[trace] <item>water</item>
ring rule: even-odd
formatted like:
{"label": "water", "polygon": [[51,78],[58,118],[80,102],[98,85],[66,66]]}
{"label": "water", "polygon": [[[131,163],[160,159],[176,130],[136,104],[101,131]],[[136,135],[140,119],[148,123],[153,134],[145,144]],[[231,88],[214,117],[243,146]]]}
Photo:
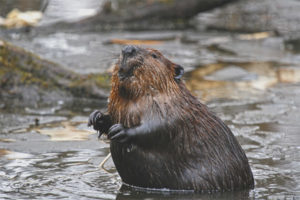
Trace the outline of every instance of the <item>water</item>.
{"label": "water", "polygon": [[[86,126],[88,114],[94,109],[102,107],[92,104],[83,104],[79,107],[59,105],[48,108],[26,108],[22,111],[6,111],[2,108],[0,116],[1,120],[0,151],[0,198],[5,199],[98,199],[134,199],[147,198],[158,199],[162,198],[171,199],[188,199],[192,198],[211,199],[231,199],[238,196],[244,199],[294,199],[299,198],[300,184],[300,133],[299,113],[300,103],[300,86],[299,82],[291,83],[278,83],[274,86],[257,88],[252,86],[248,79],[239,79],[229,81],[217,80],[221,71],[223,66],[226,70],[227,64],[222,64],[216,76],[212,72],[208,79],[198,76],[199,71],[207,70],[216,66],[212,65],[199,67],[187,74],[186,83],[198,96],[207,102],[209,107],[214,111],[228,124],[246,152],[255,178],[255,190],[218,194],[175,194],[167,192],[161,193],[149,193],[133,191],[127,188],[120,190],[121,181],[110,159],[104,166],[108,171],[99,168],[99,164],[109,152],[109,146],[106,141],[98,141],[95,133]],[[278,66],[267,65],[260,65],[260,70],[264,71],[278,69]],[[256,73],[256,81],[264,74]],[[271,71],[264,75],[271,79]],[[38,117],[40,125],[36,126],[35,121]],[[248,67],[249,63],[244,65],[244,70]],[[235,66],[242,65],[235,62]],[[197,84],[200,88],[194,87]]]}
{"label": "water", "polygon": [[[25,109],[22,115],[18,113],[11,114],[2,110],[0,116],[4,118],[10,117],[17,120],[19,114],[24,119],[21,127],[14,129],[2,129],[8,125],[1,125],[0,150],[0,199],[49,199],[53,198],[60,199],[132,199],[147,198],[186,199],[194,198],[211,199],[231,199],[237,195],[245,199],[261,198],[280,199],[299,199],[300,165],[299,147],[300,137],[299,111],[300,103],[300,84],[281,84],[263,91],[250,93],[251,98],[244,96],[244,92],[235,92],[235,98],[217,98],[213,95],[208,102],[209,107],[217,113],[230,127],[246,152],[255,178],[255,190],[232,193],[214,194],[173,194],[168,192],[160,193],[149,193],[133,191],[126,189],[119,190],[121,181],[110,159],[104,166],[108,171],[99,168],[99,164],[109,152],[109,144],[105,141],[98,141],[96,134],[86,126],[87,119],[89,112],[97,107],[85,105],[80,109],[74,110],[62,107],[53,111],[46,112],[47,109],[41,109],[32,114],[32,109]],[[35,118],[40,119],[40,125],[35,125]]]}
{"label": "water", "polygon": [[[227,123],[247,154],[255,179],[255,190],[209,194],[174,193],[166,191],[162,192],[149,192],[133,190],[127,187],[120,188],[122,184],[111,159],[105,165],[105,169],[99,168],[99,164],[109,154],[109,144],[104,140],[98,140],[95,132],[86,126],[88,115],[95,109],[105,109],[105,102],[85,100],[76,100],[72,103],[60,101],[51,106],[25,107],[0,100],[0,199],[300,199],[300,73],[300,55],[285,48],[283,38],[265,34],[263,38],[257,39],[255,35],[232,34],[186,30],[184,31],[166,31],[86,33],[69,33],[58,32],[45,35],[25,36],[21,34],[9,35],[9,40],[44,57],[59,63],[80,74],[108,71],[117,58],[123,45],[111,43],[112,39],[139,39],[160,41],[154,45],[145,45],[160,50],[173,61],[185,67],[186,74],[184,78],[188,87],[195,95]],[[96,7],[96,1],[87,1],[85,8]],[[49,12],[50,19],[60,19],[58,13]]]}

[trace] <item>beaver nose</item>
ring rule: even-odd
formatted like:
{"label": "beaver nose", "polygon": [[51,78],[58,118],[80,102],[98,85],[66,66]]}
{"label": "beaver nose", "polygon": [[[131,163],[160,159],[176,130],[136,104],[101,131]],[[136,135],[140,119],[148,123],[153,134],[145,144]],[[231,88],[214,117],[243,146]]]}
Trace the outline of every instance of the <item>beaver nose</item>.
{"label": "beaver nose", "polygon": [[134,46],[130,46],[132,45],[128,46],[125,46],[122,50],[123,57],[124,56],[130,56],[134,55],[137,51],[137,48]]}

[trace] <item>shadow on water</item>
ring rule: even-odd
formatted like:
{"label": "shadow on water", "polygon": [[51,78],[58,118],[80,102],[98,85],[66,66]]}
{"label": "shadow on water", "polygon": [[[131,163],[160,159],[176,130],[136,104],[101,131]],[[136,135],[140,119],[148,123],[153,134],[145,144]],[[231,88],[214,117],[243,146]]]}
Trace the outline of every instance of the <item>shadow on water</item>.
{"label": "shadow on water", "polygon": [[196,194],[192,192],[188,192],[178,191],[179,192],[172,191],[174,192],[168,191],[151,191],[135,190],[127,186],[123,185],[120,189],[120,191],[117,196],[116,198],[117,200],[142,199],[172,199],[176,200],[183,199],[200,199],[207,200],[218,199],[222,200],[235,199],[247,199],[251,198],[251,191],[248,190],[231,192],[225,192],[221,193],[219,192],[207,194]]}

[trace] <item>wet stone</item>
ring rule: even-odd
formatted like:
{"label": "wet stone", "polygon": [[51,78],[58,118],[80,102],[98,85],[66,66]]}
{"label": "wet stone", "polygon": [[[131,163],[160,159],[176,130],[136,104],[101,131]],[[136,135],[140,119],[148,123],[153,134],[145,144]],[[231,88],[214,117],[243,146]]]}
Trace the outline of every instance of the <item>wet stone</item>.
{"label": "wet stone", "polygon": [[228,66],[225,68],[217,71],[212,74],[205,76],[205,79],[209,80],[220,81],[242,81],[255,80],[257,77],[257,75],[253,73],[251,73],[237,66]]}

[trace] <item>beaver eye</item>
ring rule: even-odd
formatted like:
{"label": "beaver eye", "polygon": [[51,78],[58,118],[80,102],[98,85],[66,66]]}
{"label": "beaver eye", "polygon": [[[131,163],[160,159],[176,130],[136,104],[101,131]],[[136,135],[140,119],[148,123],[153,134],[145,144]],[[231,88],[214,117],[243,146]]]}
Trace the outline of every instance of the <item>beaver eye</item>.
{"label": "beaver eye", "polygon": [[151,54],[152,57],[156,59],[157,58],[159,57],[155,54]]}

